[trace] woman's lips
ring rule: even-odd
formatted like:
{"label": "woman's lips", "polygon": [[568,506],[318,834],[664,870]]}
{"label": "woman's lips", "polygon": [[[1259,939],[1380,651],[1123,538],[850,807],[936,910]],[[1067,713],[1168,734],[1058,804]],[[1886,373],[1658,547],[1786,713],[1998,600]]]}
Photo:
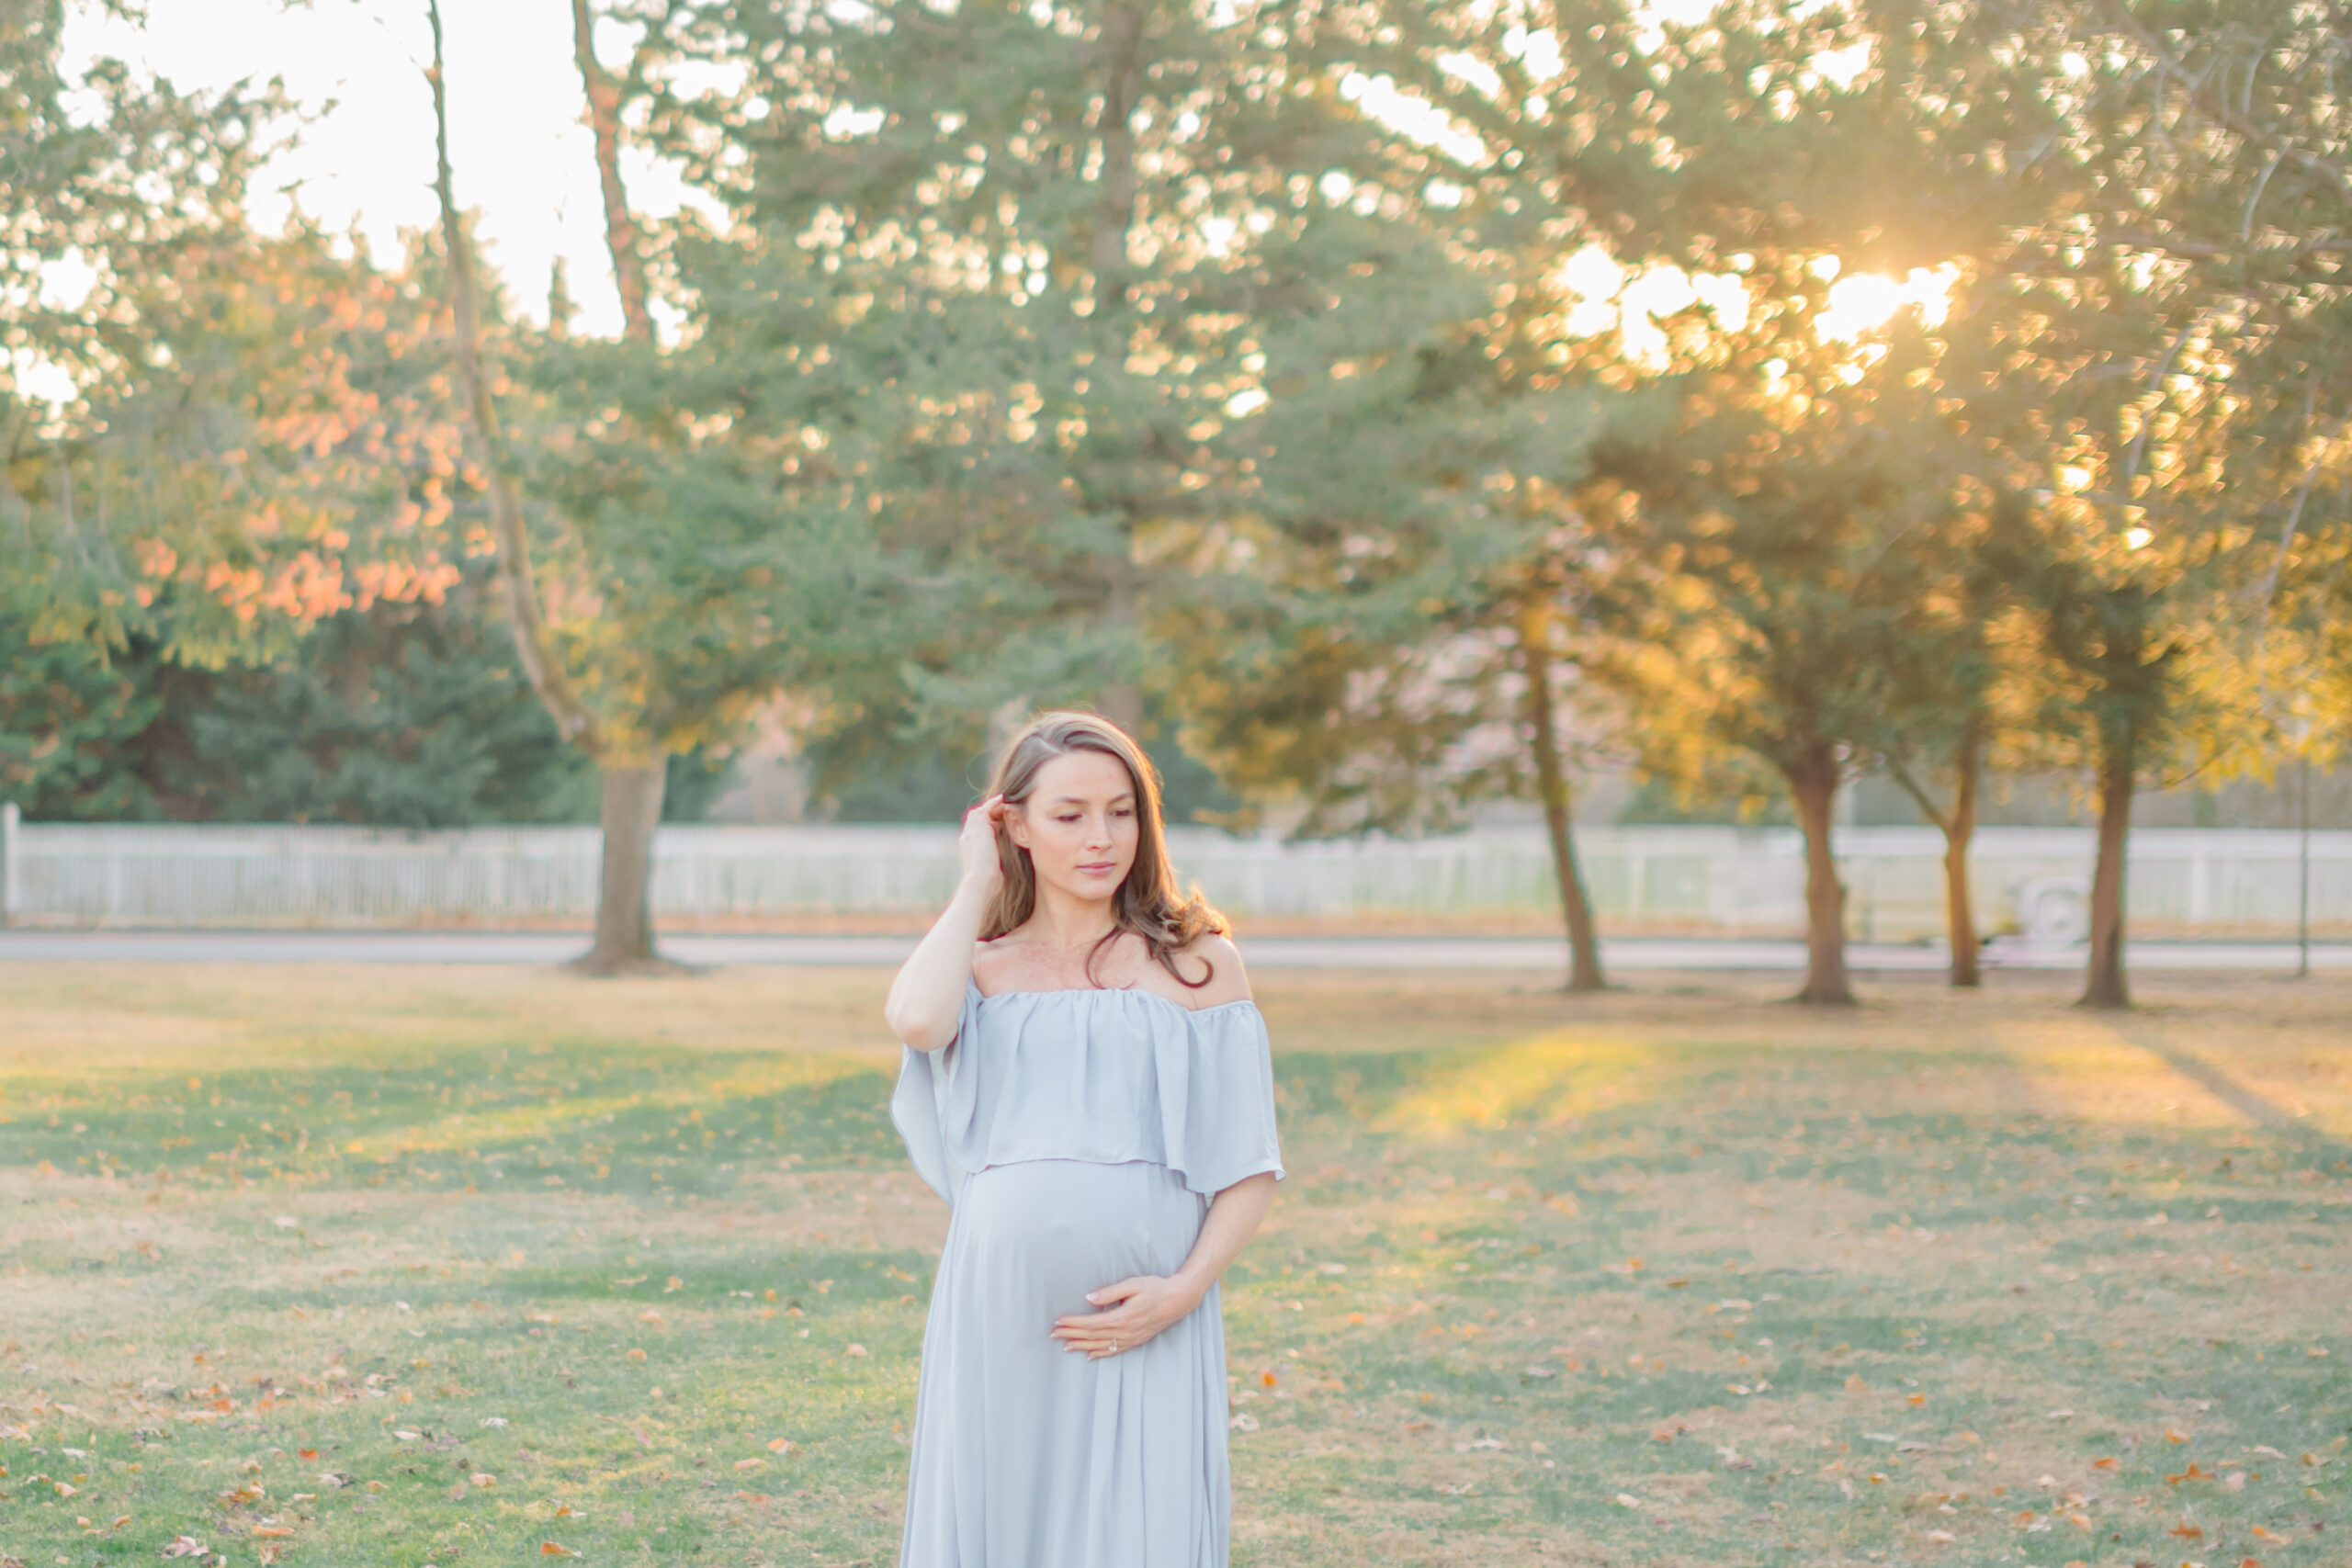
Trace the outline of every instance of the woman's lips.
{"label": "woman's lips", "polygon": [[1115,863],[1092,863],[1080,864],[1078,868],[1081,872],[1092,874],[1105,874],[1114,872],[1117,868]]}

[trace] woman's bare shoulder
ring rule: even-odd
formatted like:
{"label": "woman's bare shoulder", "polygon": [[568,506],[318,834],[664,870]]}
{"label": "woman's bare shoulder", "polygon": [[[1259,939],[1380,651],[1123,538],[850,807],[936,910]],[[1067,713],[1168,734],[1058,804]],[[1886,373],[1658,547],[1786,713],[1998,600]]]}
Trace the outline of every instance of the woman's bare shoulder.
{"label": "woman's bare shoulder", "polygon": [[991,995],[1010,985],[1010,977],[1017,964],[1017,942],[1009,936],[977,941],[973,943],[970,969],[973,978],[983,993]]}
{"label": "woman's bare shoulder", "polygon": [[1210,932],[1196,939],[1173,954],[1177,967],[1188,982],[1200,979],[1204,966],[1207,972],[1206,983],[1188,990],[1187,1005],[1198,1009],[1250,999],[1253,994],[1237,945],[1224,933]]}

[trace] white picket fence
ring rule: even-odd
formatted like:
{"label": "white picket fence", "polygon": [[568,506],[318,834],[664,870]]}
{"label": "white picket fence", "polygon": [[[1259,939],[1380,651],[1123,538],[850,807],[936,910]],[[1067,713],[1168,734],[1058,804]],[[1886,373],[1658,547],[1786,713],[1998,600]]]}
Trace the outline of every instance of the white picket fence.
{"label": "white picket fence", "polygon": [[[0,812],[0,921],[46,927],[344,927],[571,925],[591,916],[597,875],[597,836],[588,828],[514,828],[416,833],[339,827],[20,824]],[[1548,850],[1541,829],[1493,829],[1426,839],[1289,843],[1182,828],[1170,834],[1179,870],[1233,914],[1329,924],[1536,922],[1556,911]],[[936,908],[952,891],[956,863],[952,827],[670,826],[657,836],[652,896],[659,919],[732,925],[825,917],[914,919]],[[1803,844],[1795,831],[1702,826],[1586,827],[1577,835],[1589,885],[1604,925],[1612,931],[1766,936],[1803,929]],[[2294,931],[2305,877],[2302,842],[2294,831],[2157,829],[2133,834],[2127,883],[2131,926],[2138,936],[2276,936]],[[2094,845],[2088,829],[1989,828],[1978,832],[1971,860],[1979,926],[2063,942],[2079,935]],[[1942,840],[1931,829],[1848,828],[1836,836],[1854,938],[1892,942],[1928,938],[1943,930]],[[2310,835],[2307,886],[2313,930],[2352,933],[2352,831]]]}

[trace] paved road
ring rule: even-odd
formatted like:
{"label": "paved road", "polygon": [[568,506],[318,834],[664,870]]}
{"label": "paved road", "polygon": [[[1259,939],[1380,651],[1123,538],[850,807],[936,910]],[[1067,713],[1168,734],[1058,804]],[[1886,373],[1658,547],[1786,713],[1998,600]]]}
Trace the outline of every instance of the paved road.
{"label": "paved road", "polygon": [[[586,945],[582,935],[538,932],[238,931],[0,931],[0,962],[117,962],[554,964],[578,954]],[[1323,938],[1259,937],[1248,940],[1246,955],[1252,968],[1475,968],[1548,971],[1565,966],[1560,942],[1544,938]],[[663,938],[664,953],[695,964],[896,965],[913,945],[911,937],[684,934]],[[1803,943],[1782,941],[1629,939],[1604,941],[1603,964],[1618,971],[1795,971],[1804,967]],[[2292,943],[2139,942],[2129,945],[2128,959],[2133,970],[2291,971],[2297,954]],[[1864,972],[1933,972],[1945,966],[1940,950],[1913,945],[1856,944],[1849,947],[1849,965]],[[2000,950],[1986,954],[1996,967],[2059,970],[2080,967],[2081,949]],[[2314,946],[2313,967],[2352,970],[2352,943]]]}

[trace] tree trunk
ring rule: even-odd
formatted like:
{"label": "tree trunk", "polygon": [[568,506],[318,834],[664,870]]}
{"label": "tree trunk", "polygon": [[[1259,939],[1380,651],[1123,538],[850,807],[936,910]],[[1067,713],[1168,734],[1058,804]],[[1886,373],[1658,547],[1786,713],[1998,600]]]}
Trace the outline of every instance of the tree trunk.
{"label": "tree trunk", "polygon": [[1838,876],[1831,841],[1831,819],[1840,776],[1839,762],[1826,747],[1821,747],[1798,766],[1786,771],[1806,841],[1807,970],[1806,982],[1795,999],[1810,1005],[1852,1005],[1856,999],[1850,988],[1845,960],[1843,919],[1845,891]]}
{"label": "tree trunk", "polygon": [[478,291],[473,251],[454,200],[443,54],[443,28],[437,0],[427,0],[434,57],[428,78],[435,119],[435,190],[445,246],[454,354],[468,415],[482,448],[496,568],[504,595],[512,634],[525,674],[563,737],[594,754],[600,744],[596,728],[549,642],[543,606],[531,561],[527,531],[506,459],[496,404],[481,361]]}
{"label": "tree trunk", "polygon": [[2104,728],[2100,764],[2098,855],[2091,893],[2090,950],[2086,989],[2078,1005],[2095,1009],[2127,1009],[2131,1004],[2123,959],[2125,855],[2136,777],[2137,723],[2128,717]]}
{"label": "tree trunk", "polygon": [[600,764],[602,850],[598,908],[594,945],[573,966],[587,974],[605,975],[664,968],[654,953],[650,903],[650,877],[652,840],[660,820],[666,777],[666,758],[658,754],[650,761]]}
{"label": "tree trunk", "polygon": [[1979,734],[1973,724],[1964,733],[1955,755],[1956,784],[1953,808],[1944,827],[1947,844],[1945,861],[1951,956],[1949,984],[1954,987],[1976,987],[1982,986],[1980,944],[1973,920],[1968,856],[1976,820],[1981,745]]}
{"label": "tree trunk", "polygon": [[[1097,126],[1101,156],[1088,247],[1093,290],[1092,319],[1104,367],[1120,375],[1128,356],[1131,263],[1128,252],[1137,210],[1138,192],[1135,120],[1145,69],[1140,59],[1152,7],[1142,0],[1131,0],[1106,9],[1100,31],[1101,106]],[[1122,515],[1119,554],[1106,561],[1102,623],[1112,635],[1117,664],[1096,692],[1096,711],[1132,735],[1139,737],[1144,717],[1142,691],[1134,680],[1137,632],[1136,574],[1131,553],[1138,522],[1150,504],[1122,479],[1115,505]]]}
{"label": "tree trunk", "polygon": [[1596,930],[1572,835],[1570,790],[1559,750],[1552,682],[1548,607],[1532,604],[1522,616],[1521,629],[1538,794],[1550,838],[1555,879],[1562,903],[1570,958],[1569,992],[1597,992],[1607,987],[1598,951]]}
{"label": "tree trunk", "polygon": [[1140,739],[1144,716],[1142,690],[1125,674],[1134,655],[1140,629],[1130,567],[1123,560],[1114,565],[1102,608],[1102,624],[1111,634],[1117,665],[1095,694],[1096,711],[1132,736]]}

